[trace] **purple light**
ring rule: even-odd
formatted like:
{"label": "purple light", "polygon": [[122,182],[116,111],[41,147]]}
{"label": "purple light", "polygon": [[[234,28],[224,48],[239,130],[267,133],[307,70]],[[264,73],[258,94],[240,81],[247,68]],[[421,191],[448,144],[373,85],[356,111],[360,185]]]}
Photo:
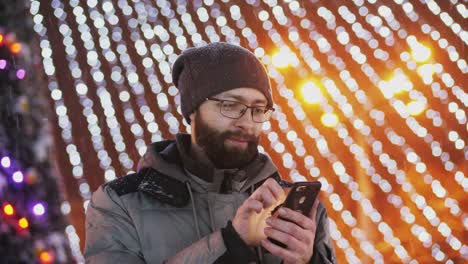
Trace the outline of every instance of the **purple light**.
{"label": "purple light", "polygon": [[0,69],[2,70],[6,68],[7,62],[6,60],[2,59],[0,59]]}
{"label": "purple light", "polygon": [[5,168],[9,168],[11,165],[11,161],[9,157],[4,157],[0,160],[2,161],[0,162],[3,167]]}
{"label": "purple light", "polygon": [[19,69],[16,73],[17,78],[20,79],[24,79],[25,75],[26,75],[26,71],[23,69]]}
{"label": "purple light", "polygon": [[43,204],[42,203],[38,203],[33,206],[33,213],[38,216],[40,216],[44,214],[45,212],[45,208]]}
{"label": "purple light", "polygon": [[12,176],[13,180],[17,183],[19,183],[23,182],[24,178],[23,173],[21,171],[18,171],[14,172]]}

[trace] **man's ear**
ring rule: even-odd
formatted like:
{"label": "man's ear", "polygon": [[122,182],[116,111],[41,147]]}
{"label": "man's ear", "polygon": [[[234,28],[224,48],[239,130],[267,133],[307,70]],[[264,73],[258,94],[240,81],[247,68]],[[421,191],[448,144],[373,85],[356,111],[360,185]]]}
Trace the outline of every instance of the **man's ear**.
{"label": "man's ear", "polygon": [[194,122],[196,116],[196,112],[198,111],[195,111],[189,115],[190,122],[191,126]]}

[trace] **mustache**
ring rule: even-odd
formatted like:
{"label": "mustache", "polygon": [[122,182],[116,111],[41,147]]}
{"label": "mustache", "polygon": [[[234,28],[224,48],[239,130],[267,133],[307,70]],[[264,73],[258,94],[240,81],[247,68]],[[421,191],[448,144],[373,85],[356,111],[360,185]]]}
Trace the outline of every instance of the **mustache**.
{"label": "mustache", "polygon": [[256,136],[255,135],[247,134],[246,134],[241,131],[227,131],[223,133],[223,139],[225,139],[233,137],[238,138],[245,141],[251,142],[255,142],[258,140]]}

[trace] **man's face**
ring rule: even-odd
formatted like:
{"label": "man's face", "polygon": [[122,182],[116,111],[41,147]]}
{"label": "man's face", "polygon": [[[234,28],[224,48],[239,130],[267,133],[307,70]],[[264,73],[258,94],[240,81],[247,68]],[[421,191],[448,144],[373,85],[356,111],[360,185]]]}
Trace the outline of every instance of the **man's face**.
{"label": "man's face", "polygon": [[[251,110],[247,110],[241,118],[237,119],[233,119],[223,116],[220,112],[219,102],[215,101],[206,101],[198,108],[197,112],[190,116],[192,125],[192,133],[194,134],[195,144],[202,148],[208,157],[217,168],[238,168],[246,165],[255,158],[258,152],[258,142],[261,131],[262,123],[257,123],[252,120]],[[256,89],[248,88],[238,88],[213,96],[218,99],[225,100],[238,101],[250,106],[267,106],[267,101],[264,95]]]}

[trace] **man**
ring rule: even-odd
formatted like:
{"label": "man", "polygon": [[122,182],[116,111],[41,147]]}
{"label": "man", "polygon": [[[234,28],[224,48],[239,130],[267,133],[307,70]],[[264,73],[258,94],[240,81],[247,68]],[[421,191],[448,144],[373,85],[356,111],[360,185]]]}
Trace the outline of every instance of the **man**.
{"label": "man", "polygon": [[[183,116],[191,125],[191,134],[178,134],[175,140],[152,143],[140,163],[138,172],[115,180],[102,186],[95,192],[87,210],[85,255],[87,262],[94,263],[313,263],[336,263],[331,239],[329,235],[327,214],[322,204],[316,201],[310,215],[306,216],[289,209],[280,210],[280,215],[288,221],[270,217],[271,210],[283,200],[285,196],[276,168],[267,156],[259,153],[257,148],[263,122],[268,121],[273,111],[273,104],[268,76],[263,66],[253,54],[244,48],[224,43],[214,43],[198,48],[187,49],[176,61],[173,70],[173,82],[179,88]],[[269,241],[267,236],[285,244],[288,248],[282,248]]]}

